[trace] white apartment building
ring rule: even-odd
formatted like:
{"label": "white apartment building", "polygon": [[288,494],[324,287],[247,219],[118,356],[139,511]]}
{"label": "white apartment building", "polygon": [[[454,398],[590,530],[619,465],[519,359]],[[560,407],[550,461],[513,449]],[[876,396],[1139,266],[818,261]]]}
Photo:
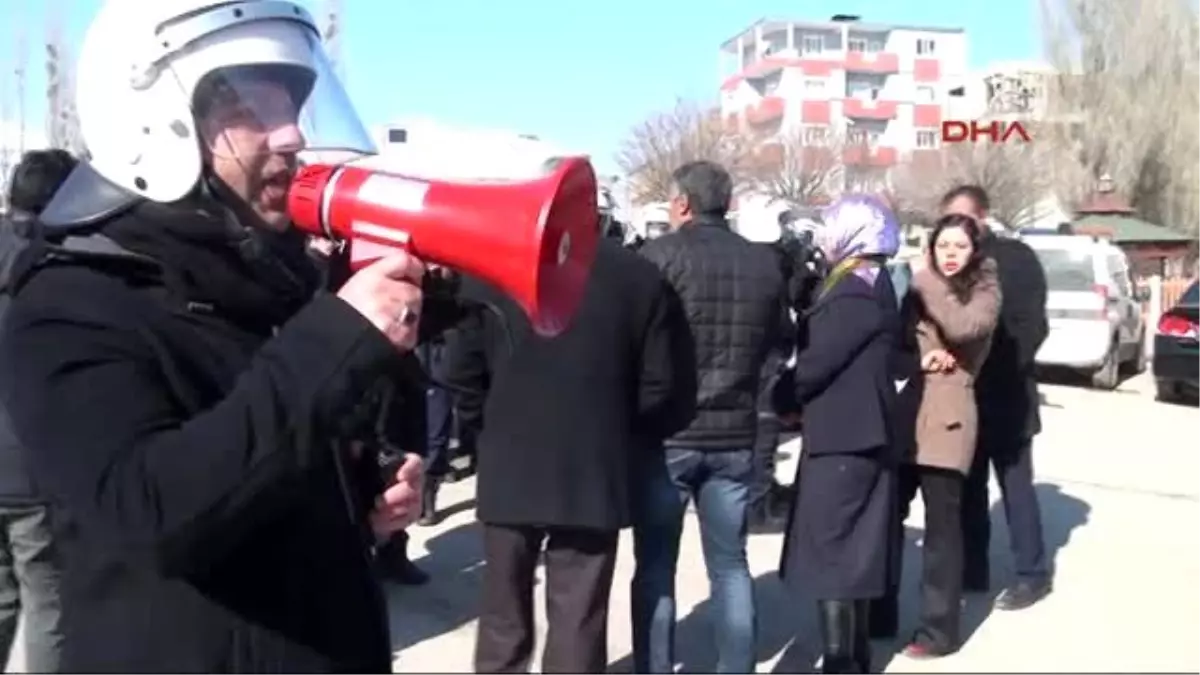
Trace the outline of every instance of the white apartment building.
{"label": "white apartment building", "polygon": [[800,133],[813,142],[831,135],[842,137],[853,146],[845,151],[850,183],[878,183],[890,168],[912,150],[936,148],[952,91],[964,86],[967,76],[967,39],[963,29],[876,24],[840,14],[827,21],[762,19],[720,46],[721,110],[727,116],[737,115],[762,133]]}
{"label": "white apartment building", "polygon": [[455,179],[522,177],[536,175],[546,158],[567,153],[561,148],[532,135],[500,129],[458,127],[427,118],[410,118],[374,127],[372,131],[380,156],[376,162],[394,171],[408,172],[427,177]]}

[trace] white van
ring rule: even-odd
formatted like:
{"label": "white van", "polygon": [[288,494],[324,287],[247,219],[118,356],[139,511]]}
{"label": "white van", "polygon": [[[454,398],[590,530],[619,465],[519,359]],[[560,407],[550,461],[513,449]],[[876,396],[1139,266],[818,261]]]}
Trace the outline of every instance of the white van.
{"label": "white van", "polygon": [[1113,389],[1119,384],[1121,371],[1140,372],[1144,369],[1145,328],[1141,305],[1142,296],[1136,291],[1126,254],[1110,242],[1083,235],[1029,234],[1021,237],[1035,252],[1045,272],[1048,292],[1046,309],[1050,333],[1036,355],[1036,364],[1069,368],[1088,374],[1096,388]]}

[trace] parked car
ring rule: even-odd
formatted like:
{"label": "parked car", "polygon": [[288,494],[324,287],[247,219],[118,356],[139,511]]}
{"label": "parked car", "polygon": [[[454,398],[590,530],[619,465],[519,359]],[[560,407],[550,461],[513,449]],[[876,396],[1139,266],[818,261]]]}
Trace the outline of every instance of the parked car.
{"label": "parked car", "polygon": [[1142,303],[1147,297],[1133,281],[1127,256],[1121,249],[1107,241],[1083,235],[1027,234],[1021,237],[1035,252],[1045,272],[1048,292],[1046,309],[1050,332],[1036,356],[1037,365],[1063,367],[1089,375],[1095,388],[1112,390],[1118,385],[1122,371],[1137,373],[1145,369],[1145,330]]}
{"label": "parked car", "polygon": [[1154,338],[1152,370],[1156,383],[1157,398],[1162,401],[1178,401],[1188,398],[1195,399],[1200,396],[1200,325],[1200,292],[1197,282],[1193,282],[1186,290],[1175,305],[1163,313],[1159,320]]}

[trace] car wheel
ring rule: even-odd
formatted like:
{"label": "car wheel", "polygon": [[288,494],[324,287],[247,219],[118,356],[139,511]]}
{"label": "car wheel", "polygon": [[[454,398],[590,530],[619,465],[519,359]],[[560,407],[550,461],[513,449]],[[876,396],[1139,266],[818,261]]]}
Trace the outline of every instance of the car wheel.
{"label": "car wheel", "polygon": [[1118,347],[1118,343],[1114,341],[1105,356],[1104,361],[1099,369],[1092,374],[1092,386],[1097,389],[1106,390],[1110,391],[1116,389],[1120,381]]}
{"label": "car wheel", "polygon": [[1124,364],[1127,371],[1130,375],[1140,375],[1146,371],[1148,363],[1146,352],[1145,336],[1144,332],[1139,338],[1137,342],[1137,348],[1133,358]]}
{"label": "car wheel", "polygon": [[1171,382],[1159,380],[1156,384],[1156,400],[1165,403],[1173,403],[1178,402],[1180,397],[1177,388]]}

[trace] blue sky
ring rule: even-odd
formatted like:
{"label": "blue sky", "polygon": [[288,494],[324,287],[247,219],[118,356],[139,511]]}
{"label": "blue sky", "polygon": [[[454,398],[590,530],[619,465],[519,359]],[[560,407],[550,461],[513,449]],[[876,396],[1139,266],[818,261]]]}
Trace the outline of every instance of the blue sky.
{"label": "blue sky", "polygon": [[[970,65],[979,68],[994,60],[1037,58],[1041,50],[1036,27],[1036,0],[1020,0],[1006,9],[993,0],[609,0],[600,2],[461,0],[343,0],[344,24],[342,51],[347,88],[368,125],[406,116],[427,116],[454,124],[508,128],[538,135],[574,150],[591,153],[602,171],[614,171],[611,158],[629,128],[652,111],[669,107],[676,98],[715,98],[718,90],[717,55],[719,45],[762,16],[824,19],[836,13],[860,14],[865,20],[965,28],[968,32]],[[66,34],[77,45],[99,0],[5,0],[0,3],[0,49],[12,49],[15,25],[30,26],[30,92],[43,91],[40,39],[44,14],[53,3],[69,9]],[[45,97],[29,96],[27,115],[37,119]],[[7,65],[13,56],[0,53],[0,63]]]}

